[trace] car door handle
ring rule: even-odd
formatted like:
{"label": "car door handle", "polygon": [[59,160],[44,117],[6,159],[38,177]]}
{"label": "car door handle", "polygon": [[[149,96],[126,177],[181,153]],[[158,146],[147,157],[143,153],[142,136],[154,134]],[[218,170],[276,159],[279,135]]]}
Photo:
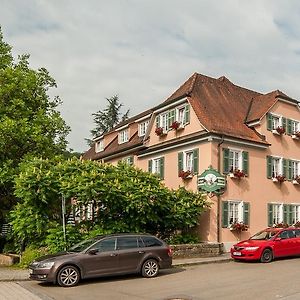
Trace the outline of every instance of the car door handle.
{"label": "car door handle", "polygon": [[144,252],[146,251],[140,251],[137,253],[142,254],[146,253]]}
{"label": "car door handle", "polygon": [[111,253],[110,256],[113,257],[117,256],[119,254],[113,253]]}

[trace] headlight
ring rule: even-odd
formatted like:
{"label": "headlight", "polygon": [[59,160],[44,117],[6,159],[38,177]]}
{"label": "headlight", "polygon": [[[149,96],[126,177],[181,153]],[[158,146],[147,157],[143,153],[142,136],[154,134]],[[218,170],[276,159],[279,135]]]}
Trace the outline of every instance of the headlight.
{"label": "headlight", "polygon": [[245,250],[250,251],[254,251],[258,249],[260,247],[256,246],[252,246],[254,247],[246,247]]}
{"label": "headlight", "polygon": [[38,266],[40,268],[50,269],[54,264],[54,262],[40,262]]}

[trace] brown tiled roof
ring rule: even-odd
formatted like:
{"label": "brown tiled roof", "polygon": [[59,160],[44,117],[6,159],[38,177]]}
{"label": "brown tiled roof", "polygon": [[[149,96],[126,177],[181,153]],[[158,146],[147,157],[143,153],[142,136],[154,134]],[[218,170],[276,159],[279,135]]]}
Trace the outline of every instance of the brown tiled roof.
{"label": "brown tiled roof", "polygon": [[182,86],[165,101],[165,103],[170,103],[181,97],[188,96],[190,103],[202,125],[210,132],[227,135],[264,143],[262,139],[254,130],[250,128],[244,123],[249,107],[252,98],[256,97],[261,94],[254,91],[249,90],[235,85],[224,76],[217,79],[206,76],[200,74],[194,73]]}
{"label": "brown tiled roof", "polygon": [[278,100],[278,98],[288,99],[293,102],[296,101],[292,99],[282,92],[278,90],[270,92],[264,95],[257,95],[259,96],[253,98],[250,104],[249,111],[246,120],[247,123],[252,121],[256,121],[261,119],[271,108]]}
{"label": "brown tiled roof", "polygon": [[139,137],[137,131],[136,131],[127,143],[119,144],[118,143],[118,137],[116,136],[109,145],[107,145],[103,151],[96,153],[94,143],[88,151],[84,153],[83,158],[83,159],[87,160],[89,159],[94,160],[98,160],[108,156],[116,154],[120,152],[128,150],[133,149],[136,147],[143,145],[143,137]]}

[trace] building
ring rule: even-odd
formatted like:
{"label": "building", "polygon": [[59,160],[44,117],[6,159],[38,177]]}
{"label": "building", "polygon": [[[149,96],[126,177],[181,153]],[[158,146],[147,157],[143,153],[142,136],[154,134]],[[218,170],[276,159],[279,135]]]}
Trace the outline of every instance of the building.
{"label": "building", "polygon": [[[299,103],[278,90],[263,94],[235,85],[224,76],[217,79],[195,73],[167,99],[159,105],[136,116],[119,125],[110,132],[95,139],[95,143],[84,155],[84,159],[100,160],[115,164],[121,159],[142,169],[159,175],[168,187],[175,188],[182,186],[195,191],[199,188],[198,174],[203,173],[210,165],[226,177],[226,187],[224,193],[220,195],[208,194],[212,205],[210,210],[201,217],[198,236],[204,241],[219,241],[228,247],[237,240],[246,238],[265,227],[280,223],[293,224],[300,220],[300,110]],[[249,226],[247,231],[233,231],[231,225],[240,221]]]}

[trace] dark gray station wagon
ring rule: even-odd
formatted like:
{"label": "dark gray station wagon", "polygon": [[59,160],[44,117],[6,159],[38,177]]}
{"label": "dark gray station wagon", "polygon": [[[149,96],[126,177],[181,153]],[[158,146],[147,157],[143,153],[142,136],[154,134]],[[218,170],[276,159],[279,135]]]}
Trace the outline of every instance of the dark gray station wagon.
{"label": "dark gray station wagon", "polygon": [[172,252],[169,246],[163,241],[154,236],[146,234],[116,234],[112,235],[100,236],[84,241],[70,248],[68,252],[64,252],[42,257],[36,260],[29,266],[30,270],[30,279],[56,283],[64,287],[69,287],[77,285],[80,279],[102,276],[128,274],[129,273],[139,273],[146,278],[154,277],[158,274],[159,269],[170,268],[172,264]]}

